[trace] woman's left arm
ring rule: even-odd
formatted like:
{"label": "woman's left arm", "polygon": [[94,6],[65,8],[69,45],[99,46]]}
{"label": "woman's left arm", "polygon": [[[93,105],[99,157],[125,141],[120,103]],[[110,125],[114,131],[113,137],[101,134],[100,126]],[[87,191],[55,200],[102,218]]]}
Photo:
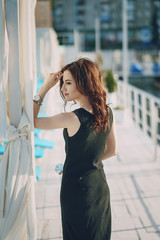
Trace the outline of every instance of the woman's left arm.
{"label": "woman's left arm", "polygon": [[116,129],[115,124],[113,119],[113,121],[112,126],[109,134],[107,139],[105,148],[104,153],[101,160],[104,160],[116,155],[117,153],[117,142]]}

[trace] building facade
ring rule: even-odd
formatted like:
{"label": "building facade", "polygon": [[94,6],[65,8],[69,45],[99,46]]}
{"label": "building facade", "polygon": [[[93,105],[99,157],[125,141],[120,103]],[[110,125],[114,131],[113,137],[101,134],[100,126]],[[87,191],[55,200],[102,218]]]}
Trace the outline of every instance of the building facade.
{"label": "building facade", "polygon": [[51,6],[51,1],[49,0],[38,0],[36,6],[35,13],[36,23],[36,27],[39,28],[48,28],[52,27],[52,23]]}
{"label": "building facade", "polygon": [[[121,47],[122,43],[122,0],[55,0],[53,12],[53,25],[55,29],[61,38],[63,34],[70,37],[68,37],[68,43],[72,43],[71,39],[73,36],[73,32],[75,29],[83,36],[81,37],[84,41],[86,46],[91,46],[94,50],[95,42],[95,19],[98,19],[100,27],[101,49],[112,48],[117,48]],[[160,46],[160,0],[128,0],[128,4],[127,8],[128,14],[128,25],[129,31],[128,35],[129,39],[129,47],[140,48],[151,48]]]}

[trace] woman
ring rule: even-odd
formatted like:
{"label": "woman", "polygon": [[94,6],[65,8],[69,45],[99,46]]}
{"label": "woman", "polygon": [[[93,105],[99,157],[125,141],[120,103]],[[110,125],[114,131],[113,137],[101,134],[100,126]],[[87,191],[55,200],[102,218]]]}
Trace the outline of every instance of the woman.
{"label": "woman", "polygon": [[[63,133],[65,141],[66,159],[64,164],[60,196],[63,234],[63,240],[109,240],[111,235],[111,220],[110,195],[103,168],[102,161],[116,154],[116,135],[112,111],[110,107],[106,105],[106,93],[103,88],[103,81],[101,73],[96,65],[92,61],[82,58],[77,61],[71,63],[62,68],[61,71],[55,74],[49,74],[43,84],[34,100],[34,123],[36,128],[45,129],[49,129],[64,128]],[[37,118],[39,107],[49,89],[56,85],[60,80],[60,92],[65,101],[78,101],[81,107],[71,112],[61,113],[51,117],[45,118]]]}

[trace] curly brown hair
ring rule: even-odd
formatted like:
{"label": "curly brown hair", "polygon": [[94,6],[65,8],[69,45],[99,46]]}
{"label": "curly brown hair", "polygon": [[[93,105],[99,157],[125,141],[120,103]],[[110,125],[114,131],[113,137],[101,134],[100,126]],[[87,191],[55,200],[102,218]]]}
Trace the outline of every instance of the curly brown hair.
{"label": "curly brown hair", "polygon": [[[61,70],[61,72],[64,72],[65,70],[69,70],[73,77],[76,83],[76,86],[79,92],[84,95],[88,97],[88,101],[89,101],[92,107],[94,116],[95,118],[95,122],[94,126],[96,129],[96,131],[98,131],[102,128],[105,133],[109,125],[109,113],[110,109],[108,105],[106,103],[106,97],[107,95],[103,85],[103,77],[101,72],[95,63],[88,59],[84,58],[80,58],[79,60],[75,61],[64,66]],[[62,91],[61,90],[63,83],[63,76],[60,81],[60,94],[64,101],[66,106],[67,101],[66,101]]]}

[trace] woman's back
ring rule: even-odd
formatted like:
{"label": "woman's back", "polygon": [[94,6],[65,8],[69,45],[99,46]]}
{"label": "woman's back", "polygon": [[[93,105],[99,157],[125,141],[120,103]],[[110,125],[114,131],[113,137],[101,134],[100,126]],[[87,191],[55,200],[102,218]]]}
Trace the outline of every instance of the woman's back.
{"label": "woman's back", "polygon": [[80,108],[73,111],[77,116],[80,122],[80,127],[76,133],[71,137],[69,137],[66,127],[63,132],[63,133],[66,144],[65,146],[66,156],[66,160],[64,168],[64,173],[69,176],[77,176],[77,177],[92,169],[102,167],[101,156],[103,155],[106,142],[113,119],[112,111],[110,108],[110,125],[106,133],[101,130],[100,132],[96,133],[95,132],[92,127],[94,122],[94,115],[89,112],[83,108]]}

